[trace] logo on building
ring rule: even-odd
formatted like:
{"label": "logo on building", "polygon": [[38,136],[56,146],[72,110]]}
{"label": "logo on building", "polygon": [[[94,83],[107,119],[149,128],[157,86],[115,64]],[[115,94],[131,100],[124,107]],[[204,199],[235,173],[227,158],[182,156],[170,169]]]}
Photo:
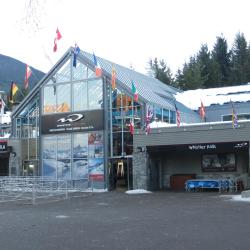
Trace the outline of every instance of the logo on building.
{"label": "logo on building", "polygon": [[78,121],[84,118],[84,115],[82,114],[73,114],[69,115],[67,117],[61,118],[58,120],[56,121],[59,123],[70,123]]}

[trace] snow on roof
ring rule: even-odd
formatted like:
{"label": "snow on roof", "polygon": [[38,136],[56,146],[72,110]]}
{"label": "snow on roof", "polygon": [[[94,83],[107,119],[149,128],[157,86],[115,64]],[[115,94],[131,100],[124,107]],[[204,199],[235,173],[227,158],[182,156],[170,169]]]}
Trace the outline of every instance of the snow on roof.
{"label": "snow on roof", "polygon": [[176,126],[176,124],[170,124],[165,122],[159,121],[154,121],[150,123],[150,128],[156,128],[165,127]]}
{"label": "snow on roof", "polygon": [[177,100],[177,101],[182,103],[188,107],[194,110],[197,110],[200,106],[202,101],[204,106],[209,106],[213,104],[220,104],[220,105],[231,101],[234,102],[243,102],[250,101],[250,83],[249,83],[245,85],[243,85],[217,88],[203,89],[190,90],[178,93],[175,96]]}

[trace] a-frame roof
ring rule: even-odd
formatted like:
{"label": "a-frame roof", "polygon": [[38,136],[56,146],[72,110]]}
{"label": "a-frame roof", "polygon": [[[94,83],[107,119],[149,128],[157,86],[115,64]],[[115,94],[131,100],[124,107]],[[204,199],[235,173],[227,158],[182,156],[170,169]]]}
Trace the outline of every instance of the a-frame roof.
{"label": "a-frame roof", "polygon": [[[175,94],[179,91],[172,87],[165,84],[154,78],[145,75],[120,65],[99,57],[96,57],[102,69],[104,76],[111,78],[112,67],[114,66],[116,73],[116,79],[118,87],[125,90],[132,95],[132,79],[136,86],[139,96],[139,100],[155,104],[161,107],[166,109],[175,110],[174,104]],[[74,52],[74,48],[71,46],[61,58],[43,78],[35,86],[13,113],[14,115],[23,107],[37,94],[39,90],[56,71],[60,67],[71,57]],[[87,65],[90,69],[94,70],[95,66],[94,64],[93,55],[84,51],[80,51],[80,53],[77,58],[81,62]],[[186,113],[193,112],[177,101],[177,105],[180,110],[181,111]]]}

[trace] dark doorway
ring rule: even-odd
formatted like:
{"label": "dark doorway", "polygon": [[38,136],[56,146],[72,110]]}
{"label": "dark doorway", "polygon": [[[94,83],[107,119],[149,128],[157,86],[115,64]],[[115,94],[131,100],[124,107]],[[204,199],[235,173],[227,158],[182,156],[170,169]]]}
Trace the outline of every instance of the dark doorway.
{"label": "dark doorway", "polygon": [[160,190],[160,160],[154,160],[156,159],[152,160],[151,160],[149,168],[149,188],[151,191],[155,191]]}
{"label": "dark doorway", "polygon": [[111,159],[109,165],[109,189],[112,190],[120,190],[118,189],[125,190],[129,190],[133,188],[133,184],[132,165],[132,158],[123,158],[121,159]]}
{"label": "dark doorway", "polygon": [[0,176],[8,176],[9,174],[9,157],[1,157],[0,155]]}

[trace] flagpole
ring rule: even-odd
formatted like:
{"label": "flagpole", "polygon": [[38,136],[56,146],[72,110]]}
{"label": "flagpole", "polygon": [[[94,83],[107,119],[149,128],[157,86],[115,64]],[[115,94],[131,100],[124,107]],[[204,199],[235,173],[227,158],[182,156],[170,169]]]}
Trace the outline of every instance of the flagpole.
{"label": "flagpole", "polygon": [[[131,111],[132,119],[133,131],[134,131],[134,97],[132,97],[132,113]],[[134,132],[133,132],[133,133],[134,133]]]}

